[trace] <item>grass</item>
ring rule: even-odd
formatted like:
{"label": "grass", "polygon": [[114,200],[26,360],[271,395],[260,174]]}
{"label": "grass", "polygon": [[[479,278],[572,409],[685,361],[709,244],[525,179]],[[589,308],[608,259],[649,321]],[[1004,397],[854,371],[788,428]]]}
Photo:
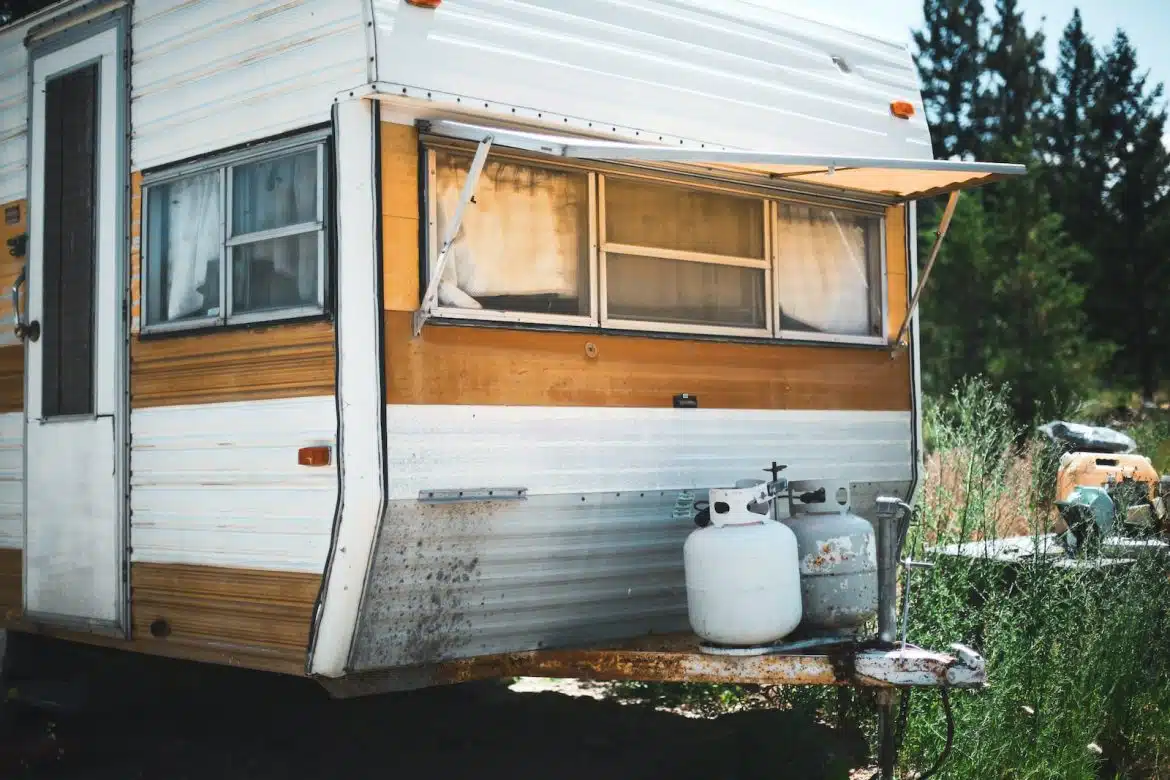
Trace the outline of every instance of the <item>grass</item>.
{"label": "grass", "polygon": [[[1010,566],[979,558],[935,558],[936,567],[917,581],[911,615],[911,641],[938,648],[957,640],[974,646],[987,660],[990,685],[986,691],[955,694],[956,744],[946,776],[960,778],[1035,778],[1170,777],[1170,587],[1165,560],[1148,555],[1127,566],[1065,568],[1049,557],[1037,555]],[[1004,393],[977,381],[965,384],[927,414],[936,452],[919,504],[922,521],[910,543],[957,542],[1022,533],[1039,535],[1049,530],[1052,517],[1051,498],[1057,454],[1037,438],[1026,439],[1009,422]],[[925,693],[913,697],[902,759],[908,768],[924,766],[941,747],[938,697]],[[1148,451],[1162,443],[1158,429],[1151,427],[1142,445]]]}
{"label": "grass", "polygon": [[[1125,566],[1069,568],[1037,555],[1009,566],[986,559],[934,557],[935,568],[915,574],[909,641],[939,650],[959,640],[983,654],[988,664],[989,687],[978,692],[954,692],[951,697],[956,726],[954,752],[938,777],[976,780],[1145,778],[1170,780],[1170,582],[1166,561],[1150,555]],[[919,559],[931,545],[1048,532],[1054,517],[1052,502],[1058,453],[1025,428],[1013,425],[1004,392],[972,380],[927,410],[924,421],[930,455],[907,552]],[[866,694],[813,688],[767,690],[745,686],[629,684],[621,695],[709,713],[747,707],[809,708],[831,723],[843,715],[873,737],[872,701]],[[909,695],[901,756],[902,770],[909,778],[933,764],[945,744],[945,724],[938,693],[924,689]],[[1128,427],[1146,453],[1165,452],[1170,445],[1170,423],[1154,418]]]}

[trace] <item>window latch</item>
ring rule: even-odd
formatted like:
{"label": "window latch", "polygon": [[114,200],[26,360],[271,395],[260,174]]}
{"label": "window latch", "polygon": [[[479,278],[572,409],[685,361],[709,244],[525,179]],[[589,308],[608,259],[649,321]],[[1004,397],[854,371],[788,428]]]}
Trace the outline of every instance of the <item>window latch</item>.
{"label": "window latch", "polygon": [[413,315],[413,331],[415,338],[420,335],[423,327],[436,308],[440,283],[454,242],[459,233],[464,215],[469,205],[475,202],[474,198],[478,181],[481,174],[494,139],[489,133],[481,139],[465,180],[454,214],[447,225],[439,252],[430,274],[430,278],[419,309]]}
{"label": "window latch", "polygon": [[956,190],[951,192],[938,227],[935,240],[930,253],[928,261],[907,309],[905,318],[895,340],[891,346],[894,351],[899,350],[906,346],[904,339],[907,334],[920,298],[936,260],[954,214],[960,192]]}

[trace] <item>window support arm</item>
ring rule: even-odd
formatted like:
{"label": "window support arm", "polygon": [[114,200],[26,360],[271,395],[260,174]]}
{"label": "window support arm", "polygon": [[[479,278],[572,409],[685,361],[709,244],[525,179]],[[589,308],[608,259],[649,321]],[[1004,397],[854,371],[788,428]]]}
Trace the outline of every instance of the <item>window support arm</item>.
{"label": "window support arm", "polygon": [[[960,192],[956,190],[951,192],[944,210],[928,260],[920,280],[908,306],[905,318],[893,344],[895,351],[908,345],[903,341],[910,327],[919,301],[939,253],[944,239],[954,214]],[[911,240],[917,240],[916,236]]]}
{"label": "window support arm", "polygon": [[481,139],[465,180],[454,215],[447,226],[441,247],[431,272],[429,282],[419,308],[413,315],[413,332],[415,337],[419,336],[426,322],[432,315],[437,305],[439,287],[454,242],[459,233],[464,215],[468,207],[473,203],[478,181],[484,167],[488,153],[493,143],[493,136],[489,134]]}

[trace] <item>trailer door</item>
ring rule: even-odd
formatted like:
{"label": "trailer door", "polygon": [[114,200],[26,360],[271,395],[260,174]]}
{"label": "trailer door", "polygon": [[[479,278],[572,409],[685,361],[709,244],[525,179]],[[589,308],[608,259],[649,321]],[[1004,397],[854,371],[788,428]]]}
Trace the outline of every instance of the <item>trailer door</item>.
{"label": "trailer door", "polygon": [[125,353],[123,243],[121,96],[124,82],[120,69],[119,23],[79,40],[77,27],[30,50],[32,116],[30,127],[30,236],[27,268],[25,446],[26,453],[24,611],[30,620],[86,631],[124,634],[126,613],[123,444]]}

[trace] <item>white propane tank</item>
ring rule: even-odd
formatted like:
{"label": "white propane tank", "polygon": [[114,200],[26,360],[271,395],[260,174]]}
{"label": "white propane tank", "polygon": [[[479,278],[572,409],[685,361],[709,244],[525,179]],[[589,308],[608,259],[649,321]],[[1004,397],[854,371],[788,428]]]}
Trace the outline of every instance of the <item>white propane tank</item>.
{"label": "white propane tank", "polygon": [[738,483],[736,488],[710,489],[709,494],[710,525],[694,530],[683,545],[689,617],[692,629],[701,639],[711,644],[746,647],[773,643],[791,633],[801,621],[802,613],[797,540],[791,530],[768,515],[773,498],[767,485],[754,480]]}
{"label": "white propane tank", "polygon": [[872,524],[864,518],[851,513],[851,496],[848,482],[791,482],[791,517],[783,522],[794,532],[798,542],[803,604],[803,621],[800,633],[815,636],[856,634],[866,622],[876,616],[878,608],[878,569],[876,537]]}

